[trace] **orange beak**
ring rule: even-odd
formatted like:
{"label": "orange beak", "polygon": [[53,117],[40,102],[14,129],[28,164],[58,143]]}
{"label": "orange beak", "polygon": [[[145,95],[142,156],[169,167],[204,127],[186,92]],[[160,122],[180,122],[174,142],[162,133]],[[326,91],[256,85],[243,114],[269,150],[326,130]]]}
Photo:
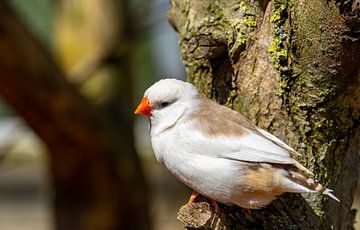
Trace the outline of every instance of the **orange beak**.
{"label": "orange beak", "polygon": [[151,106],[148,98],[147,97],[143,97],[140,103],[134,113],[137,114],[142,114],[147,116],[151,116],[152,115],[151,110],[152,112],[152,108]]}

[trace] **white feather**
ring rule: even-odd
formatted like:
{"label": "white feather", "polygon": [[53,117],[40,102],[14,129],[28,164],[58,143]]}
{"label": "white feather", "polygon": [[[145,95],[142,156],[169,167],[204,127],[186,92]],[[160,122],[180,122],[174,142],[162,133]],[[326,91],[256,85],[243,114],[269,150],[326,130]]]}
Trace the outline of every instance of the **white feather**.
{"label": "white feather", "polygon": [[272,141],[276,144],[280,146],[285,149],[291,153],[295,154],[296,155],[302,155],[296,151],[291,147],[289,146],[281,140],[275,136],[264,130],[259,128],[257,128],[258,131],[267,138]]}
{"label": "white feather", "polygon": [[243,136],[207,136],[197,130],[195,125],[196,119],[189,122],[179,122],[178,126],[179,134],[188,140],[188,146],[190,146],[193,154],[205,154],[214,157],[222,158],[239,161],[250,162],[261,162],[283,164],[293,164],[293,161],[288,152],[283,148],[275,144],[266,138],[249,131]]}
{"label": "white feather", "polygon": [[[270,164],[286,164],[295,166],[303,170],[308,170],[290,157],[289,153],[297,154],[295,150],[270,133],[255,127],[244,118],[232,111],[219,106],[215,104],[202,101],[199,97],[199,92],[191,84],[172,79],[166,79],[156,83],[146,91],[144,96],[148,97],[153,108],[151,118],[151,141],[157,160],[182,182],[204,195],[213,199],[226,203],[233,203],[245,208],[258,208],[268,204],[283,192],[315,192],[289,179],[289,171],[284,167],[272,167]],[[215,116],[216,127],[220,127],[219,132],[206,132],[215,130],[214,125],[209,118],[203,123],[194,115],[194,111],[201,106],[203,107],[210,106],[213,112],[222,111],[221,115]],[[263,165],[253,163],[269,163],[270,176],[264,178],[265,182],[271,184],[265,184],[261,181],[250,180],[247,176],[252,172],[258,172],[253,168]],[[165,101],[170,103],[165,107],[156,106]],[[281,193],[270,192],[276,188],[282,188]],[[328,189],[323,193],[335,199]],[[226,116],[232,117],[225,124],[222,119],[227,119]],[[208,113],[212,118],[213,113]],[[204,127],[211,129],[200,129]]]}

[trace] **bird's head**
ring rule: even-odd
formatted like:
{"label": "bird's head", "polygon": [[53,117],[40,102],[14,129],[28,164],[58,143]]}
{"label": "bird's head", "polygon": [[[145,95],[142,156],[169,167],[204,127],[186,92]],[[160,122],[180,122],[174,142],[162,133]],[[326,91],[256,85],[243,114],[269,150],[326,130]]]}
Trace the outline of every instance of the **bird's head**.
{"label": "bird's head", "polygon": [[189,109],[196,104],[196,99],[200,94],[196,88],[191,84],[180,80],[174,79],[164,79],[155,83],[145,91],[144,95],[142,99],[135,112],[135,114],[142,114],[147,116],[153,119],[161,119],[165,117],[175,117],[179,118],[179,114],[183,114],[185,110]]}

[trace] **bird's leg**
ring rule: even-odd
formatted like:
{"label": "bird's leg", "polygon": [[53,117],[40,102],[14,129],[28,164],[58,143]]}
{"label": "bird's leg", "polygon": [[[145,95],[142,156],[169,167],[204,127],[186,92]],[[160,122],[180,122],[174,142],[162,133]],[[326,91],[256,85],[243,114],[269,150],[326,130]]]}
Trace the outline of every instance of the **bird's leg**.
{"label": "bird's leg", "polygon": [[242,209],[245,213],[246,214],[251,215],[251,209],[247,208],[242,208]]}
{"label": "bird's leg", "polygon": [[188,202],[189,203],[194,203],[196,199],[199,194],[197,191],[193,190]]}
{"label": "bird's leg", "polygon": [[[188,202],[189,203],[195,203],[195,201],[197,197],[198,196],[200,195],[197,191],[193,190]],[[210,198],[206,198],[211,202],[211,204],[214,208],[215,213],[217,213],[219,209],[218,205],[216,201]]]}
{"label": "bird's leg", "polygon": [[219,208],[217,202],[214,200],[209,198],[211,203],[214,208],[215,213],[218,213]]}

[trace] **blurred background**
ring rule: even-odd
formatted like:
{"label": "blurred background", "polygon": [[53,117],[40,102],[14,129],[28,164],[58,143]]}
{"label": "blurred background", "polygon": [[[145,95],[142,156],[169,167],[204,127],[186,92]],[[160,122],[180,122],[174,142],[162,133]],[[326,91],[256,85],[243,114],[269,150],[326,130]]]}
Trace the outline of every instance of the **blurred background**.
{"label": "blurred background", "polygon": [[[5,10],[15,12],[13,16],[23,25],[23,29],[30,32],[28,40],[33,39],[40,45],[48,59],[52,59],[60,68],[61,74],[90,105],[113,128],[109,135],[117,131],[122,140],[113,142],[117,149],[116,154],[137,154],[139,158],[119,158],[124,161],[133,161],[140,160],[141,174],[145,179],[142,195],[148,204],[144,204],[144,208],[148,214],[149,222],[143,225],[155,229],[182,229],[181,225],[176,219],[176,213],[179,206],[187,201],[190,191],[174,179],[155,162],[148,136],[148,120],[143,117],[134,117],[133,112],[145,89],[155,81],[164,77],[185,78],[185,72],[179,54],[177,35],[167,21],[166,15],[169,5],[168,0],[154,0],[150,1],[140,0],[86,0],[82,1],[62,0],[9,0]],[[41,131],[43,124],[33,124],[33,120],[25,115],[25,121],[21,109],[14,108],[5,96],[0,105],[0,229],[54,229],[65,225],[59,222],[65,221],[56,212],[62,212],[56,202],[58,196],[63,196],[58,184],[70,179],[58,175],[57,168],[66,168],[67,161],[52,153],[54,144]],[[21,45],[12,47],[13,53],[21,53]],[[18,66],[26,73],[26,66],[19,61]],[[55,123],[51,132],[58,132]],[[76,189],[76,186],[68,186],[67,189]],[[22,84],[32,84],[30,79]],[[103,182],[92,181],[100,186]],[[142,180],[133,177],[128,180]],[[48,122],[45,115],[43,123]],[[79,152],[80,160],[83,153]],[[65,166],[55,166],[61,163]]]}
{"label": "blurred background", "polygon": [[[10,67],[0,65],[0,74],[7,74],[7,70],[21,70],[22,76],[17,78],[17,71],[11,72],[7,81],[0,80],[0,96],[0,152],[0,229],[81,229],[125,228],[132,229],[182,229],[182,225],[176,220],[176,212],[187,200],[191,192],[168,174],[154,159],[148,135],[148,120],[143,117],[134,117],[133,112],[145,89],[155,81],[165,77],[185,78],[185,71],[180,58],[177,33],[167,22],[166,15],[169,5],[168,0],[85,0],[81,1],[67,0],[10,0],[1,4],[0,32],[0,52],[5,53],[2,60],[19,60]],[[16,78],[20,85],[29,84],[30,93],[23,96],[23,91],[7,83]],[[51,74],[38,69],[49,67]],[[40,95],[41,91],[47,91],[47,98]],[[360,207],[357,196],[354,208]],[[131,227],[130,217],[137,223]],[[12,27],[25,32],[16,32]],[[14,32],[13,37],[6,35]],[[37,79],[37,73],[43,77]]]}

